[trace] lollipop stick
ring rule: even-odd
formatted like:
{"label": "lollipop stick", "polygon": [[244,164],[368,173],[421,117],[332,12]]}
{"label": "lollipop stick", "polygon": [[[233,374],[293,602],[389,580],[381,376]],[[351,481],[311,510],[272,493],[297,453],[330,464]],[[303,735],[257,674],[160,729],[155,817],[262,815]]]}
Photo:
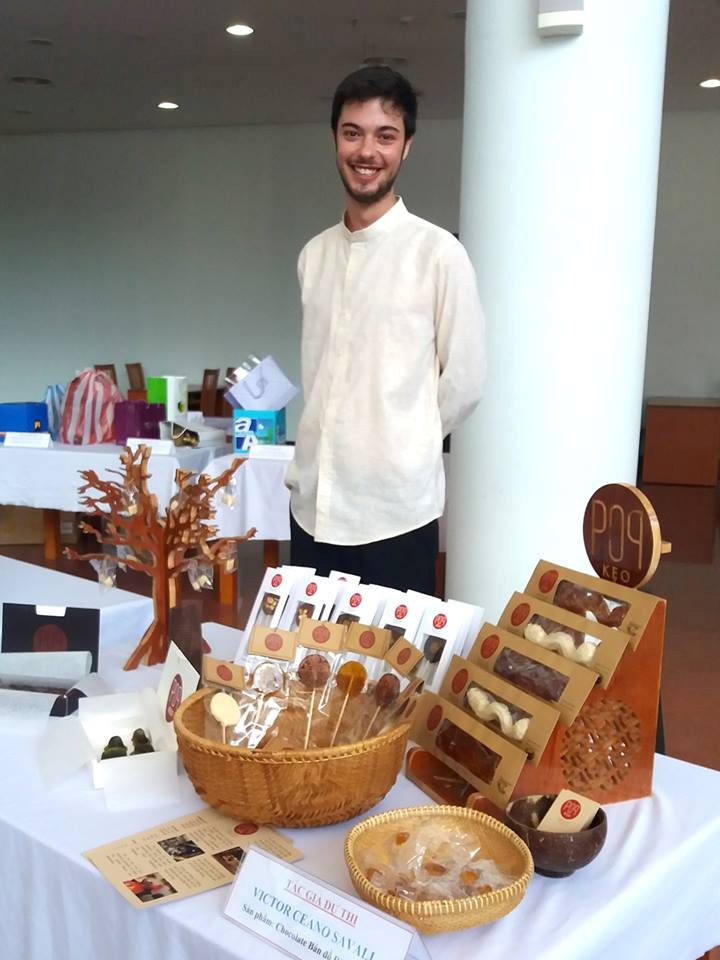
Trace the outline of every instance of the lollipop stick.
{"label": "lollipop stick", "polygon": [[307,724],[303,748],[307,750],[308,746],[314,709],[315,695],[316,691],[314,687],[311,692],[310,707],[309,707]]}
{"label": "lollipop stick", "polygon": [[332,736],[329,746],[334,746],[337,735],[351,692],[351,687],[349,687],[345,695]]}
{"label": "lollipop stick", "polygon": [[362,739],[366,739],[378,716],[382,708],[382,704],[377,706],[377,707],[363,735]]}
{"label": "lollipop stick", "polygon": [[221,726],[222,736],[222,743],[225,744],[227,743],[226,734],[226,727],[223,723]]}

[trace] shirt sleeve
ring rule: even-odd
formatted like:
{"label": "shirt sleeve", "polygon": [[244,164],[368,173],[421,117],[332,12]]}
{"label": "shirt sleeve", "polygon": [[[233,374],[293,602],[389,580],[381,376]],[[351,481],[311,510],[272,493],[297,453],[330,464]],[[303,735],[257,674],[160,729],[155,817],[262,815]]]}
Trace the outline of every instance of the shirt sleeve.
{"label": "shirt sleeve", "polygon": [[435,317],[436,345],[439,367],[438,401],[443,432],[445,437],[466,419],[477,405],[481,397],[486,373],[485,320],[478,293],[475,271],[463,246],[457,241],[443,250],[437,262],[436,312]]}

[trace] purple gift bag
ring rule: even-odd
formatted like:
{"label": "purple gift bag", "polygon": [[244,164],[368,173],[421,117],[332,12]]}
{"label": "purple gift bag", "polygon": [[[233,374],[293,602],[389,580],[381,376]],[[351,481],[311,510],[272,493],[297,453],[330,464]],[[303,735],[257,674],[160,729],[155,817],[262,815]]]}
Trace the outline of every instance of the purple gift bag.
{"label": "purple gift bag", "polygon": [[115,414],[114,423],[116,444],[126,444],[128,437],[140,437],[150,439],[159,439],[160,434],[159,425],[165,418],[165,408],[163,404],[134,400],[120,401],[115,406]]}

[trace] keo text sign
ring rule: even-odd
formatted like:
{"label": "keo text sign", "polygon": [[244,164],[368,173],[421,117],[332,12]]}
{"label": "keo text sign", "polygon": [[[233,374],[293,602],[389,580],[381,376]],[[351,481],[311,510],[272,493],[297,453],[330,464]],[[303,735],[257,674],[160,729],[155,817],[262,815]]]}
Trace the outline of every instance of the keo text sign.
{"label": "keo text sign", "polygon": [[662,547],[659,523],[651,503],[640,490],[628,484],[608,484],[595,491],[586,507],[583,524],[584,543],[591,564],[599,577],[633,588],[646,584],[657,569]]}

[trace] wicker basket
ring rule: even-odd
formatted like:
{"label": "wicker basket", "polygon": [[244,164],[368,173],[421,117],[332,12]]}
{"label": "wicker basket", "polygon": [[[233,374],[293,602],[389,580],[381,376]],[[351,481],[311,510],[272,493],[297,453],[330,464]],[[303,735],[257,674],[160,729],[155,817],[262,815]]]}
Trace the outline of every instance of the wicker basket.
{"label": "wicker basket", "polygon": [[204,738],[205,713],[204,700],[213,690],[201,690],[186,699],[175,713],[174,721],[180,755],[192,784],[204,801],[226,813],[263,824],[291,827],[308,827],[340,822],[354,817],[370,809],[390,790],[402,765],[409,726],[403,724],[380,736],[349,745],[320,749],[267,752],[225,745]]}
{"label": "wicker basket", "polygon": [[[532,857],[526,845],[506,826],[487,814],[456,806],[420,806],[395,810],[366,819],[351,829],[346,838],[344,852],[353,885],[362,898],[425,933],[450,932],[491,922],[505,916],[521,902],[534,871]],[[383,892],[372,884],[361,871],[357,862],[357,855],[371,841],[373,830],[382,824],[408,824],[419,817],[449,820],[475,832],[485,854],[516,879],[510,884],[487,894],[451,900],[433,900],[417,902]]]}

